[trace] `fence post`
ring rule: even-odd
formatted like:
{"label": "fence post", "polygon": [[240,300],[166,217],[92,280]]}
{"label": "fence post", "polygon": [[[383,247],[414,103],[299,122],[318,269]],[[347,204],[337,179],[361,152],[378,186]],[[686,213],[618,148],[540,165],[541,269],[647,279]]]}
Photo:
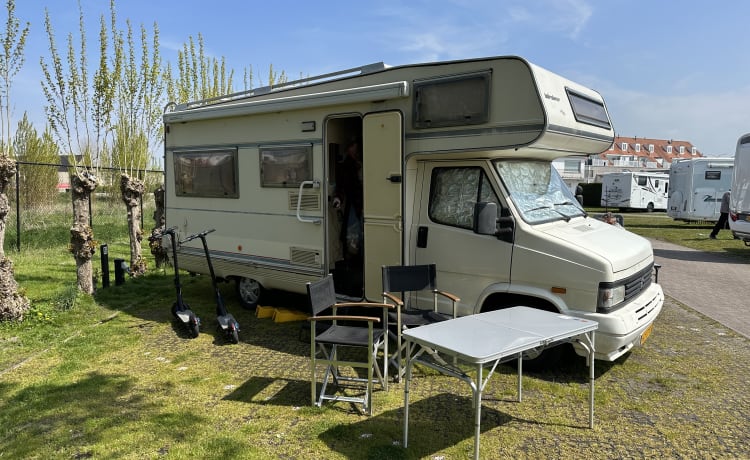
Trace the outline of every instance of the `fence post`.
{"label": "fence post", "polygon": [[16,166],[15,176],[16,184],[16,235],[16,240],[17,252],[20,252],[21,246],[20,236],[21,234],[21,228],[20,221],[21,223],[20,206],[20,165],[17,161]]}
{"label": "fence post", "polygon": [[103,243],[100,247],[100,252],[102,272],[102,287],[105,288],[109,287],[110,283],[109,275],[108,254],[108,245]]}

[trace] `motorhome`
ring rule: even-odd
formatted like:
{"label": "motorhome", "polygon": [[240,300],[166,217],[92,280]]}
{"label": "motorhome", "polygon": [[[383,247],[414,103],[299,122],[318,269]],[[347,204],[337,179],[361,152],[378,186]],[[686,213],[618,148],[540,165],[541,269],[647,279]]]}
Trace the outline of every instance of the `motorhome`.
{"label": "motorhome", "polygon": [[669,185],[667,215],[676,220],[689,221],[715,221],[719,219],[722,195],[731,188],[734,163],[732,158],[702,158],[678,159],[671,164],[669,175]]}
{"label": "motorhome", "polygon": [[728,222],[731,230],[734,236],[742,240],[746,245],[750,245],[750,132],[740,137],[737,144],[734,160],[734,165],[732,185],[730,195],[730,210]]}
{"label": "motorhome", "polygon": [[[609,148],[615,136],[602,95],[518,57],[495,57],[391,67],[375,64],[215,98],[170,106],[163,116],[165,136],[166,223],[185,235],[213,227],[211,254],[216,275],[235,282],[241,301],[252,308],[269,288],[304,293],[306,283],[333,273],[337,293],[343,298],[382,300],[381,266],[436,263],[440,288],[459,295],[458,315],[467,315],[521,304],[597,321],[596,358],[613,361],[646,340],[663,305],[663,291],[653,278],[654,257],[648,240],[588,216],[551,164],[559,156],[596,154]],[[352,207],[340,199],[340,171],[353,158],[360,163],[357,174],[362,205],[360,220],[351,219]],[[205,257],[196,244],[180,246],[180,265],[188,271],[206,273]],[[452,306],[439,304],[439,310],[449,312]],[[350,238],[350,226],[358,238]]]}
{"label": "motorhome", "polygon": [[601,206],[618,208],[622,210],[643,210],[650,212],[657,210],[666,210],[667,206],[669,175],[665,173],[651,172],[615,172],[602,175]]}

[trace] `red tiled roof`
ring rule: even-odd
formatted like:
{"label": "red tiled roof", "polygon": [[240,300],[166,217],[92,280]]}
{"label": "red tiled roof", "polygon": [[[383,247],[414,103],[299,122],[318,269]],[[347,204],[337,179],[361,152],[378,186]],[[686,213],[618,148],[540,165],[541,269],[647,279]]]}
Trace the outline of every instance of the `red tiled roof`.
{"label": "red tiled roof", "polygon": [[[703,155],[696,149],[695,154],[692,153],[693,145],[687,141],[668,139],[670,140],[648,138],[617,136],[614,141],[612,148],[606,150],[599,155],[603,159],[607,159],[607,155],[628,155],[635,156],[639,158],[646,158],[651,161],[656,161],[657,158],[661,158],[668,162],[672,162],[675,159],[700,157]],[[653,145],[653,153],[649,152],[649,145]],[[684,147],[684,153],[680,154],[680,147]],[[627,144],[627,148],[623,150],[623,143]],[[667,151],[670,145],[672,152]],[[639,145],[640,151],[636,151]]]}

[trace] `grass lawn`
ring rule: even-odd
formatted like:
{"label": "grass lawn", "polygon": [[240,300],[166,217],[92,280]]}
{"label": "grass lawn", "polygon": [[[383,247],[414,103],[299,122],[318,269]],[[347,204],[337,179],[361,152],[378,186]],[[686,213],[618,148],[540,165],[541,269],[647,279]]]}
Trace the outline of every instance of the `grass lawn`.
{"label": "grass lawn", "polygon": [[[374,417],[362,416],[343,403],[310,406],[309,351],[300,322],[275,323],[240,308],[231,284],[220,284],[227,306],[241,324],[240,344],[229,344],[217,330],[211,284],[207,277],[183,275],[184,297],[203,322],[200,337],[191,340],[185,330],[171,319],[170,307],[174,299],[173,272],[151,268],[146,276],[104,289],[91,296],[78,294],[75,288],[75,263],[64,245],[38,245],[32,250],[8,253],[16,265],[16,277],[34,306],[23,323],[0,323],[0,458],[136,458],[281,458],[451,459],[469,457],[473,451],[471,395],[468,385],[420,368],[412,385],[409,450],[402,449],[403,384],[374,392]],[[486,386],[482,425],[482,452],[489,458],[567,458],[678,457],[737,458],[750,455],[746,442],[750,402],[746,387],[750,357],[747,339],[669,299],[647,344],[616,363],[597,363],[595,430],[587,429],[587,374],[583,360],[570,356],[556,368],[524,374],[524,402],[515,403],[515,369],[502,365]],[[720,251],[747,259],[750,250],[723,231],[717,241],[706,238],[711,226],[679,223],[657,213],[624,215],[627,230],[702,250]],[[123,225],[118,240],[116,221],[107,236],[110,258],[130,258]],[[304,298],[277,295],[270,302],[302,308]]]}

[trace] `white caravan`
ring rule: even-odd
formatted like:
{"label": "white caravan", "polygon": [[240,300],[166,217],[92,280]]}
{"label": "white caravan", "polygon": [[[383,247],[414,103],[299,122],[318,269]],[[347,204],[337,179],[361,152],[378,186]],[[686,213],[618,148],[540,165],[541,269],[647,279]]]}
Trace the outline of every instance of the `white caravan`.
{"label": "white caravan", "polygon": [[691,221],[715,221],[719,219],[722,195],[731,188],[734,163],[732,158],[692,158],[675,160],[671,165],[669,173],[669,190],[667,214],[676,220]]}
{"label": "white caravan", "polygon": [[644,210],[650,212],[656,210],[666,210],[667,206],[669,175],[665,173],[647,172],[618,172],[602,175],[601,205],[607,207],[615,207],[621,210]]}
{"label": "white caravan", "polygon": [[734,159],[734,165],[733,178],[730,196],[730,212],[728,222],[733,235],[742,240],[746,245],[750,245],[750,132],[739,138]]}
{"label": "white caravan", "polygon": [[[595,351],[598,359],[615,360],[648,338],[665,296],[653,277],[654,256],[648,240],[587,216],[551,164],[559,156],[596,154],[609,148],[615,135],[603,99],[598,93],[516,57],[495,57],[392,67],[376,64],[207,100],[173,106],[164,114],[165,142],[166,225],[185,235],[212,227],[212,259],[217,276],[236,280],[239,294],[248,307],[257,303],[265,288],[305,293],[305,283],[333,273],[337,292],[344,298],[382,300],[381,266],[436,263],[440,287],[461,297],[457,313],[465,315],[517,305],[526,305],[599,321]],[[343,164],[345,147],[354,138],[362,144],[363,245],[357,257],[347,258],[341,227],[346,226],[334,202],[336,171]],[[179,248],[180,268],[205,274],[206,261],[199,246],[191,243]]]}

